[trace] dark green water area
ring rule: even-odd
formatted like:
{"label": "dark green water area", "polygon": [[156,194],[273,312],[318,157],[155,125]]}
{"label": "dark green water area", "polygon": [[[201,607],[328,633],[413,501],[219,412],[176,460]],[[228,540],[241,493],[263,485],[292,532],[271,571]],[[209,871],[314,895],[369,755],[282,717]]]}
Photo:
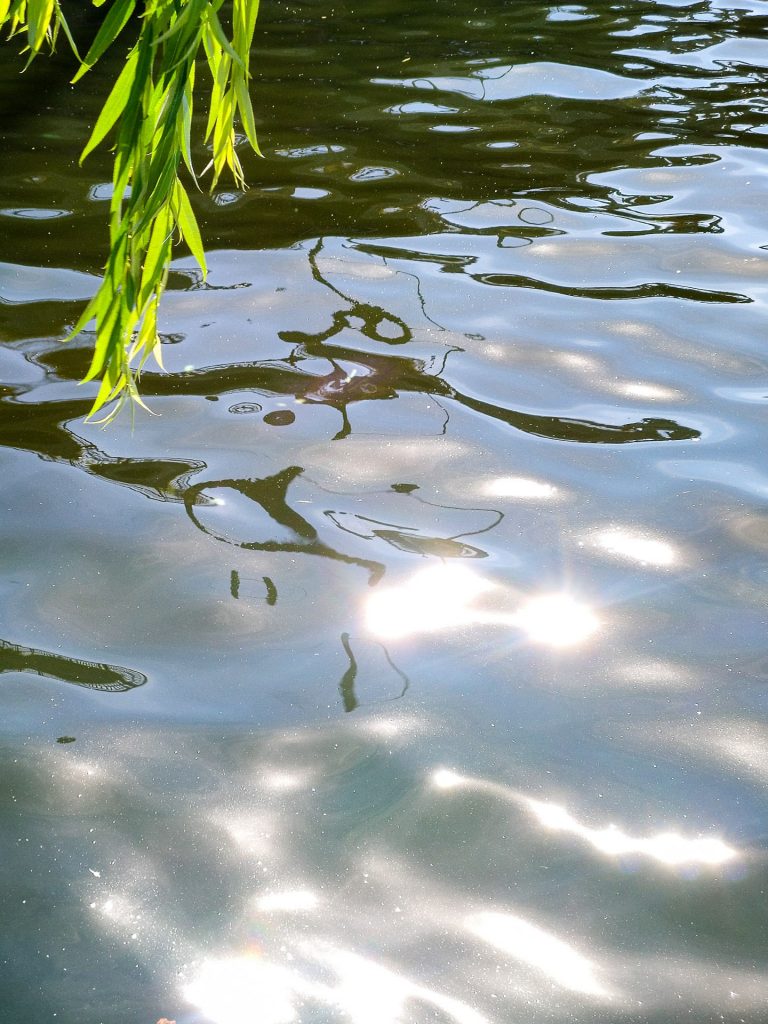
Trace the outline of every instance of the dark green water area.
{"label": "dark green water area", "polygon": [[122,58],[119,52],[74,89],[64,52],[23,74],[13,46],[0,56],[0,552],[0,1024],[406,1024],[763,1024],[768,1018],[768,471],[766,417],[768,402],[768,4],[763,0],[636,0],[571,4],[402,0],[266,3],[256,32],[254,98],[266,160],[242,152],[251,189],[195,197],[211,268],[207,281],[180,249],[162,314],[164,372],[148,366],[142,390],[155,415],[124,415],[105,428],[83,422],[96,389],[81,385],[93,336],[61,345],[104,265],[110,165],[106,151],[78,166],[78,153]]}

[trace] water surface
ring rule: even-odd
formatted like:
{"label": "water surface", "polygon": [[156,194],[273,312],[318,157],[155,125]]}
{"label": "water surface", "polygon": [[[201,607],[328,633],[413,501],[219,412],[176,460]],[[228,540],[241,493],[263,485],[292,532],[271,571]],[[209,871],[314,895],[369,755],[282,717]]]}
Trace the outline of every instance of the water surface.
{"label": "water surface", "polygon": [[768,744],[765,643],[768,470],[764,456],[766,280],[766,4],[760,0],[476,5],[375,0],[364,5],[266,4],[258,32],[254,94],[266,160],[245,157],[251,189],[196,197],[211,267],[208,280],[180,253],[163,310],[164,371],[147,370],[142,387],[155,416],[124,416],[105,429],[84,422],[94,389],[81,385],[92,337],[60,343],[96,284],[104,257],[108,154],[76,162],[110,79],[109,65],[73,91],[64,54],[25,73],[8,51],[0,72],[3,261],[0,265],[0,461],[4,481],[0,723],[0,1022],[150,1024],[164,1016],[185,1024],[430,1024],[750,1022],[765,1021]]}

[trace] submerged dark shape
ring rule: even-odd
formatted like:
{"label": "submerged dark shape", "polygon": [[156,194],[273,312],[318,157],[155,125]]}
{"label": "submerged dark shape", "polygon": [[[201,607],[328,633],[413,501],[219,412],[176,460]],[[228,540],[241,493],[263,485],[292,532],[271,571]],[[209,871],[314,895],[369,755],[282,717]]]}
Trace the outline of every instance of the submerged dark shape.
{"label": "submerged dark shape", "polygon": [[27,672],[89,688],[109,692],[122,692],[133,689],[144,684],[148,679],[143,673],[129,668],[69,657],[39,649],[27,647],[0,639],[0,672]]}

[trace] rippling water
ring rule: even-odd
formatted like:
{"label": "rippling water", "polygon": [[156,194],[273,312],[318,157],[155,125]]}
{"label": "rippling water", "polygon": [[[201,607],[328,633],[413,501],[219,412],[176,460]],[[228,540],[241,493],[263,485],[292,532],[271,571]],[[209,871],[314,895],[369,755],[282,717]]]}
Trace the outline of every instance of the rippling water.
{"label": "rippling water", "polygon": [[445,4],[376,0],[365,5],[266,4],[259,34],[255,96],[267,160],[248,162],[251,191],[197,198],[212,270],[204,283],[188,257],[176,261],[163,321],[165,373],[145,373],[144,392],[156,416],[123,417],[105,430],[83,422],[94,391],[81,385],[91,339],[59,344],[96,282],[104,252],[108,155],[77,165],[78,148],[109,81],[109,67],[72,92],[64,55],[20,77],[9,50],[0,69],[3,261],[0,265],[0,459],[4,483],[0,727],[0,1021],[131,1024],[167,1017],[184,1024],[434,1024],[751,1022],[767,1020],[766,941],[768,474],[765,457],[768,62],[765,0]]}

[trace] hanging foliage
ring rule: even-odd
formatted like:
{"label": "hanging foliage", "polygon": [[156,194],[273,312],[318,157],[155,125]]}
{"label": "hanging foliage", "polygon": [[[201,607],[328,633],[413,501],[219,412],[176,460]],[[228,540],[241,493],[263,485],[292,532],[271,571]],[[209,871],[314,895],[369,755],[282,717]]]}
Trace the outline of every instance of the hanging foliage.
{"label": "hanging foliage", "polygon": [[[12,36],[23,36],[30,61],[64,34],[80,65],[72,81],[80,81],[129,26],[134,26],[125,63],[105,102],[81,156],[81,163],[94,148],[111,139],[114,154],[109,223],[109,252],[102,283],[73,328],[70,339],[95,322],[95,348],[86,379],[101,382],[90,416],[107,407],[104,420],[113,417],[127,398],[143,405],[137,388],[141,370],[151,353],[160,364],[157,310],[166,284],[174,238],[181,237],[206,275],[206,261],[199,228],[180,172],[183,164],[193,185],[197,185],[191,146],[191,128],[198,64],[207,68],[211,81],[205,141],[210,145],[210,161],[200,174],[210,173],[211,189],[227,169],[238,187],[245,187],[243,171],[235,146],[235,125],[237,121],[254,151],[260,155],[249,91],[249,57],[260,0],[143,0],[112,0],[88,52],[80,56],[58,0],[0,0],[0,29],[7,26]],[[95,8],[107,6],[105,0],[90,0]]]}

